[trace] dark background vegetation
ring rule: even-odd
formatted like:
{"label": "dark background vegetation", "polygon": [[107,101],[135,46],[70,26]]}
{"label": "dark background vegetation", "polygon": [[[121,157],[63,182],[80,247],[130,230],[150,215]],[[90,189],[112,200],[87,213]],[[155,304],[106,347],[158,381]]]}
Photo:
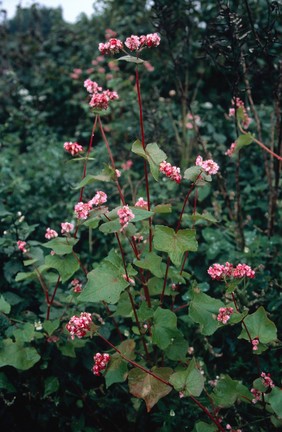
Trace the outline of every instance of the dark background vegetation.
{"label": "dark background vegetation", "polygon": [[[231,159],[224,155],[237,135],[236,125],[227,117],[232,98],[240,97],[250,109],[252,120],[250,131],[274,151],[281,154],[282,136],[281,120],[282,116],[281,10],[277,1],[260,0],[228,1],[157,0],[149,2],[138,0],[103,0],[91,18],[82,15],[75,25],[64,22],[61,10],[35,6],[18,9],[15,18],[7,21],[3,10],[0,27],[1,73],[0,142],[1,291],[13,304],[13,317],[32,322],[43,318],[42,295],[35,282],[15,283],[15,275],[24,269],[15,244],[19,238],[42,241],[47,225],[56,229],[62,220],[69,220],[79,193],[73,188],[81,178],[81,166],[71,162],[63,150],[64,141],[77,141],[87,148],[94,116],[89,111],[83,83],[89,76],[100,84],[118,91],[121,99],[104,119],[109,131],[109,139],[119,168],[126,159],[133,159],[135,169],[123,174],[123,188],[128,200],[146,193],[141,189],[135,190],[131,184],[141,179],[142,164],[130,151],[132,143],[139,135],[138,108],[134,86],[134,67],[130,64],[118,63],[120,71],[110,71],[107,58],[96,66],[91,63],[99,56],[98,43],[105,41],[105,30],[111,28],[123,40],[132,34],[161,33],[161,43],[158,49],[147,50],[143,55],[154,67],[152,73],[145,69],[140,72],[145,124],[146,142],[156,142],[168,155],[169,161],[184,168],[194,164],[196,156],[211,157],[220,164],[220,173],[209,188],[199,195],[199,210],[209,210],[219,221],[214,225],[202,225],[198,231],[199,251],[189,259],[186,270],[192,273],[205,291],[220,296],[218,285],[210,282],[205,269],[214,262],[245,262],[257,269],[256,282],[243,295],[241,301],[253,311],[261,304],[281,330],[281,223],[280,164],[254,144],[241,150],[239,156]],[[31,430],[94,431],[192,430],[198,412],[189,401],[179,401],[170,396],[164,399],[147,416],[144,406],[136,400],[132,402],[125,385],[112,386],[105,392],[102,379],[93,377],[90,371],[93,348],[85,348],[73,357],[64,357],[54,344],[42,343],[42,360],[29,371],[22,372],[10,367],[3,368],[0,380],[0,424],[14,432],[21,430],[23,424]],[[236,340],[236,330],[221,331],[208,341],[187,322],[183,322],[189,344],[216,375],[225,372],[238,379],[243,372],[246,380],[252,376],[253,366],[245,351]],[[97,262],[108,253],[115,242],[98,234],[92,240],[93,255],[89,257],[86,232],[85,249],[81,254],[89,263]],[[179,193],[173,184],[152,184],[153,202],[170,202],[180,207]],[[108,160],[101,137],[97,132],[94,144],[94,159],[89,165],[89,172],[96,173]],[[263,355],[263,369],[269,370],[279,386],[279,345]],[[201,124],[197,130],[185,128],[187,113],[201,116]],[[57,377],[60,385],[55,393],[46,395],[46,377]],[[0,329],[3,337],[10,324],[6,317],[0,316]],[[243,430],[272,430],[249,423]],[[118,196],[107,186],[112,202],[118,203]],[[219,363],[216,354],[223,352],[224,356]],[[174,223],[173,216],[167,216],[167,223]],[[186,190],[181,188],[180,197],[185,196]],[[76,78],[74,69],[81,69]]]}

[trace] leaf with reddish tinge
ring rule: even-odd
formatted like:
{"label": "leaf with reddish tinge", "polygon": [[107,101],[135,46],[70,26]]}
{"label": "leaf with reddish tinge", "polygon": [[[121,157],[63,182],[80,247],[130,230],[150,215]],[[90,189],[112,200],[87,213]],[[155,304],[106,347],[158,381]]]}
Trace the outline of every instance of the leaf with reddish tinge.
{"label": "leaf with reddish tinge", "polygon": [[[145,401],[147,409],[147,412],[150,412],[154,405],[162,398],[170,393],[172,389],[170,386],[160,381],[156,378],[145,372],[137,368],[133,368],[130,372],[128,376],[129,390],[132,395]],[[171,368],[165,367],[160,368],[153,368],[152,372],[163,380],[168,381],[173,371]]]}

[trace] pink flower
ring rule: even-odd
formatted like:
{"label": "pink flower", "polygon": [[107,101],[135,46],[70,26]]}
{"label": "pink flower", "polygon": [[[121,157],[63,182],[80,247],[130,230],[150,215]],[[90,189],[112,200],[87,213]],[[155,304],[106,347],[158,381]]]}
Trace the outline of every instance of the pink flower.
{"label": "pink flower", "polygon": [[88,203],[89,207],[90,205],[92,209],[93,206],[99,206],[107,202],[107,194],[105,192],[101,191],[97,191],[95,195]]}
{"label": "pink flower", "polygon": [[74,229],[74,225],[73,224],[68,222],[63,222],[65,223],[61,223],[61,232],[62,234],[69,233]]}
{"label": "pink flower", "polygon": [[79,153],[83,152],[83,147],[77,143],[75,142],[76,143],[69,142],[65,142],[64,145],[64,149],[73,156],[77,155]]}
{"label": "pink flower", "polygon": [[233,313],[233,308],[231,307],[227,307],[225,308],[220,308],[219,310],[219,314],[217,315],[217,319],[218,321],[224,323],[222,324],[226,324],[230,318],[230,317]]}
{"label": "pink flower", "polygon": [[262,392],[261,392],[258,390],[254,388],[252,388],[251,391],[252,395],[253,393],[254,399],[252,399],[252,403],[255,404],[259,401],[261,400],[261,398]]}
{"label": "pink flower", "polygon": [[225,155],[229,156],[230,158],[233,155],[236,149],[236,142],[233,142],[230,147],[225,153]]}
{"label": "pink flower", "polygon": [[138,49],[140,46],[140,42],[139,37],[135,35],[131,35],[131,37],[128,37],[125,42],[126,47],[131,51],[133,51],[138,50]]}
{"label": "pink flower", "polygon": [[116,176],[117,178],[121,177],[121,173],[120,170],[116,169],[115,170]]}
{"label": "pink flower", "polygon": [[67,324],[66,327],[67,331],[71,334],[71,339],[74,339],[76,335],[76,337],[81,338],[87,334],[87,332],[91,330],[92,318],[91,314],[86,312],[82,312],[79,316],[73,316]]}
{"label": "pink flower", "polygon": [[254,278],[255,276],[255,271],[251,269],[251,267],[245,264],[240,263],[234,268],[233,264],[227,262],[223,265],[216,263],[209,267],[207,271],[211,278],[217,280],[221,280],[227,277],[234,278],[244,278],[242,277]]}
{"label": "pink flower", "polygon": [[95,375],[100,376],[101,374],[100,372],[105,369],[107,365],[110,360],[110,355],[108,354],[102,354],[98,353],[92,358],[94,358],[94,362],[95,362],[93,367],[92,370]]}
{"label": "pink flower", "polygon": [[259,338],[254,338],[253,340],[252,338],[251,344],[252,342],[252,347],[253,351],[254,351],[258,350],[259,340]]}
{"label": "pink flower", "polygon": [[153,65],[148,61],[144,61],[144,66],[148,72],[153,72],[155,69]]}
{"label": "pink flower", "polygon": [[102,87],[101,87],[96,83],[98,82],[93,81],[89,78],[84,81],[84,86],[89,93],[96,93],[100,91],[102,91]]}
{"label": "pink flower", "polygon": [[241,108],[243,112],[243,114],[242,125],[244,129],[247,129],[250,123],[251,123],[251,119],[248,115],[244,103],[241,99],[237,97],[232,100],[232,105],[236,107],[237,108],[230,108],[229,111],[229,117],[234,117],[237,110]]}
{"label": "pink flower", "polygon": [[116,37],[117,33],[111,29],[106,29],[105,34],[105,38],[108,39],[115,37]]}
{"label": "pink flower", "polygon": [[50,239],[54,238],[58,236],[58,234],[55,230],[51,229],[49,227],[46,229],[45,238]]}
{"label": "pink flower", "polygon": [[110,38],[107,43],[99,43],[99,44],[98,48],[102,55],[112,54],[119,53],[123,48],[123,43],[118,39],[114,38]]}
{"label": "pink flower", "polygon": [[100,109],[106,110],[108,107],[109,103],[109,99],[103,92],[102,94],[94,93],[89,103],[90,107]]}
{"label": "pink flower", "polygon": [[146,43],[147,47],[157,47],[160,43],[160,36],[156,33],[152,33],[154,34],[147,34],[146,39]]}
{"label": "pink flower", "polygon": [[18,248],[21,252],[26,253],[27,251],[26,247],[27,243],[24,241],[18,240],[17,243]]}
{"label": "pink flower", "polygon": [[117,212],[117,213],[119,217],[119,221],[121,225],[122,226],[121,231],[126,227],[128,226],[129,221],[136,217],[135,216],[131,210],[130,210],[128,205],[124,205],[124,206],[120,208]]}
{"label": "pink flower", "polygon": [[75,214],[78,219],[87,219],[87,218],[92,207],[89,203],[78,202],[75,206],[74,209]]}
{"label": "pink flower", "polygon": [[148,208],[148,202],[143,199],[143,197],[140,197],[135,204],[135,207],[139,207],[147,210]]}
{"label": "pink flower", "polygon": [[262,372],[261,375],[263,383],[263,385],[267,388],[269,387],[272,388],[276,386],[274,384],[269,373],[267,374],[264,372]]}
{"label": "pink flower", "polygon": [[255,271],[251,269],[251,267],[245,264],[241,264],[239,263],[233,271],[233,277],[236,278],[244,278],[242,277],[254,278],[255,276]]}
{"label": "pink flower", "polygon": [[73,279],[71,282],[71,284],[73,288],[73,292],[78,293],[80,293],[82,290],[82,283],[77,279]]}
{"label": "pink flower", "polygon": [[133,161],[131,160],[127,160],[126,162],[121,165],[122,169],[124,170],[128,170],[132,167],[133,163]]}
{"label": "pink flower", "polygon": [[118,65],[117,65],[115,61],[109,61],[108,64],[110,70],[113,71],[118,71],[120,70]]}
{"label": "pink flower", "polygon": [[160,172],[161,172],[174,181],[179,184],[181,181],[182,177],[180,173],[180,168],[175,166],[173,166],[169,163],[165,161],[164,161],[160,163],[160,168],[159,166]]}
{"label": "pink flower", "polygon": [[200,166],[206,173],[212,175],[212,174],[216,174],[218,172],[219,168],[218,164],[211,159],[204,161],[200,155],[198,156],[197,156],[195,164],[197,165],[195,166]]}

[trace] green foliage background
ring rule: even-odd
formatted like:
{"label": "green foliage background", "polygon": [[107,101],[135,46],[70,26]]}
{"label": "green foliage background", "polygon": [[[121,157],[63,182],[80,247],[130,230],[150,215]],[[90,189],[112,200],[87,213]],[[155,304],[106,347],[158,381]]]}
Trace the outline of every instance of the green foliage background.
{"label": "green foliage background", "polygon": [[[37,281],[15,278],[25,270],[16,247],[16,240],[42,241],[47,226],[55,228],[71,214],[78,195],[77,185],[81,178],[80,167],[70,161],[63,149],[64,141],[77,141],[86,148],[90,138],[93,116],[89,111],[83,83],[89,76],[100,84],[118,91],[120,100],[103,120],[108,127],[111,144],[118,168],[128,159],[134,160],[133,169],[123,174],[123,191],[129,203],[146,194],[141,185],[142,162],[130,152],[132,144],[139,136],[138,108],[134,86],[134,70],[131,64],[118,62],[119,71],[110,70],[106,59],[94,64],[99,54],[98,43],[105,40],[105,30],[111,28],[123,40],[132,34],[145,34],[158,31],[162,37],[160,48],[146,51],[146,59],[155,67],[151,73],[145,67],[141,73],[146,142],[157,142],[173,164],[185,168],[193,164],[198,154],[210,156],[219,163],[221,170],[212,186],[199,192],[199,211],[209,211],[217,222],[199,221],[198,252],[190,256],[185,270],[194,275],[203,292],[220,297],[219,285],[209,280],[206,270],[213,262],[245,262],[257,269],[257,280],[240,293],[240,302],[254,312],[261,304],[281,330],[281,218],[280,165],[253,144],[242,149],[236,157],[229,159],[224,153],[237,136],[236,125],[227,117],[232,97],[236,96],[249,103],[250,92],[258,118],[250,111],[253,120],[249,130],[277,153],[281,152],[282,141],[281,62],[281,12],[277,1],[180,1],[102,0],[90,19],[82,15],[75,25],[64,22],[60,9],[49,9],[42,7],[19,8],[15,19],[1,21],[0,141],[1,297],[0,331],[3,338],[17,337],[19,351],[27,341],[37,347],[29,352],[31,362],[38,351],[43,357],[30,369],[22,370],[20,364],[0,368],[0,413],[3,426],[17,432],[23,424],[43,431],[96,431],[191,430],[199,414],[189,399],[180,401],[170,394],[148,414],[140,400],[130,397],[121,384],[105,388],[102,380],[91,374],[93,348],[86,340],[53,343],[52,338],[59,326],[45,330],[51,339],[47,343],[41,332],[35,332],[33,322],[44,319],[46,307]],[[181,322],[181,329],[203,363],[209,365],[210,380],[223,372],[239,379],[241,372],[251,382],[253,378],[253,366],[235,328],[224,329],[207,340],[186,315]],[[81,258],[92,268],[114,248],[114,238],[96,231],[90,238],[85,230]],[[186,190],[176,191],[175,184],[164,181],[152,184],[152,201],[170,203],[180,210]],[[270,371],[274,381],[280,385],[279,344],[264,354],[261,369]],[[95,137],[93,157],[88,170],[96,175],[109,160],[98,132]],[[198,130],[186,128],[187,114],[191,112],[202,119]],[[24,324],[24,333],[14,336],[8,316]],[[173,214],[159,215],[160,223],[171,225],[175,222]],[[58,301],[63,303],[69,288],[67,283],[58,290]],[[119,205],[119,198],[105,182],[105,189],[114,204]],[[243,431],[270,430],[264,425],[259,428],[251,423]],[[52,312],[51,320],[60,319],[62,312],[59,305]],[[120,323],[122,331],[127,329],[126,311],[119,311],[123,317]],[[184,218],[184,228],[192,227],[188,214]],[[246,407],[246,416],[255,419],[251,407]],[[112,330],[108,323],[103,330],[108,337]],[[239,419],[235,407],[231,419]],[[12,316],[7,309],[6,302],[12,306]],[[190,300],[184,290],[182,300]],[[11,357],[18,356],[8,347]],[[106,348],[97,342],[97,350]],[[76,79],[74,69],[81,69]]]}

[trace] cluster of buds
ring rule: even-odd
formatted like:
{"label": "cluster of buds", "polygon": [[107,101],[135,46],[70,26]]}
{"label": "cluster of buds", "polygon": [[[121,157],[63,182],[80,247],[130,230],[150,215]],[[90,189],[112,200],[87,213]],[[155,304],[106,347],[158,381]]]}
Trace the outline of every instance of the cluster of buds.
{"label": "cluster of buds", "polygon": [[182,178],[181,174],[180,173],[180,168],[175,166],[173,166],[169,163],[165,161],[164,161],[162,162],[161,162],[159,167],[160,171],[161,172],[167,176],[169,178],[179,184],[181,182]]}
{"label": "cluster of buds", "polygon": [[132,35],[129,37],[127,37],[124,44],[120,39],[114,38],[110,38],[107,42],[103,43],[99,43],[98,49],[102,55],[115,54],[120,52],[124,50],[124,45],[131,51],[138,51],[146,47],[149,48],[153,47],[157,47],[160,43],[160,37],[156,32],[151,34],[143,35],[142,36]]}
{"label": "cluster of buds", "polygon": [[18,240],[17,243],[18,248],[22,253],[26,253],[27,251],[26,247],[27,243],[24,241]]}
{"label": "cluster of buds", "polygon": [[233,155],[236,149],[236,142],[233,142],[230,147],[225,153],[225,155],[229,156],[230,158]]}
{"label": "cluster of buds", "polygon": [[235,268],[232,263],[227,262],[223,265],[216,263],[209,267],[207,271],[211,278],[215,280],[222,280],[228,278],[228,277],[233,278],[239,279],[244,277],[251,278],[251,279],[255,277],[255,271],[249,266],[248,265],[239,263]]}
{"label": "cluster of buds", "polygon": [[139,207],[147,210],[148,208],[148,203],[147,201],[142,198],[144,197],[140,197],[135,204],[135,207]]}
{"label": "cluster of buds", "polygon": [[98,353],[92,358],[94,358],[94,362],[95,362],[93,367],[92,370],[95,375],[99,376],[101,375],[101,371],[105,369],[107,365],[110,360],[110,355],[108,354],[104,354]]}
{"label": "cluster of buds", "polygon": [[45,237],[46,238],[50,240],[50,239],[55,238],[58,236],[58,233],[54,230],[48,227],[46,230]]}
{"label": "cluster of buds", "polygon": [[261,392],[258,390],[254,388],[252,388],[251,391],[252,395],[253,393],[254,398],[252,399],[252,403],[255,404],[259,401],[261,401],[262,392]]}
{"label": "cluster of buds", "polygon": [[222,322],[224,324],[226,324],[230,318],[230,317],[233,313],[233,308],[231,307],[228,307],[224,308],[220,308],[217,317],[217,321]]}
{"label": "cluster of buds", "polygon": [[236,115],[236,111],[239,109],[241,109],[243,113],[242,125],[244,129],[247,129],[251,121],[250,117],[248,116],[247,111],[245,107],[244,103],[241,99],[237,97],[238,98],[234,98],[232,101],[233,108],[230,108],[229,111],[229,117],[233,117]]}
{"label": "cluster of buds", "polygon": [[79,144],[76,141],[75,143],[69,142],[65,142],[64,145],[64,149],[73,156],[74,156],[82,152],[83,152],[83,147]]}
{"label": "cluster of buds", "polygon": [[254,340],[253,338],[251,342],[252,344],[252,349],[253,351],[257,351],[258,349],[259,342],[259,338],[254,338]]}
{"label": "cluster of buds", "polygon": [[75,216],[79,219],[87,219],[88,216],[90,211],[92,210],[94,206],[99,206],[103,204],[107,201],[107,194],[102,191],[97,191],[94,197],[86,203],[80,202],[77,203],[74,208]]}
{"label": "cluster of buds", "polygon": [[104,90],[95,82],[90,80],[91,79],[88,79],[84,81],[84,86],[91,96],[89,104],[90,107],[97,109],[105,110],[109,107],[109,102],[114,100],[119,99],[119,97],[116,91]]}
{"label": "cluster of buds", "polygon": [[71,223],[67,222],[63,222],[62,224],[61,222],[61,233],[64,234],[70,233],[74,228],[74,225]]}
{"label": "cluster of buds", "polygon": [[266,374],[267,373],[263,372],[262,371],[261,376],[263,384],[266,388],[270,387],[271,388],[275,387],[275,386],[272,379],[271,378],[270,373]]}
{"label": "cluster of buds", "polygon": [[78,279],[74,279],[71,281],[71,285],[73,288],[72,287],[73,292],[78,293],[80,293],[82,290],[82,284]]}
{"label": "cluster of buds", "polygon": [[122,226],[121,231],[128,226],[129,221],[136,217],[135,216],[131,210],[130,210],[128,205],[124,205],[124,206],[120,208],[117,212],[117,213],[119,217],[119,221],[121,225]]}
{"label": "cluster of buds", "polygon": [[74,337],[80,338],[84,337],[91,328],[92,322],[92,316],[91,314],[86,312],[82,312],[79,316],[73,316],[66,325],[66,329],[70,334],[72,339],[76,338]]}
{"label": "cluster of buds", "polygon": [[212,175],[212,174],[216,174],[218,172],[219,168],[218,164],[211,159],[205,160],[199,155],[198,155],[196,159],[195,164],[196,166],[200,166],[206,173]]}

